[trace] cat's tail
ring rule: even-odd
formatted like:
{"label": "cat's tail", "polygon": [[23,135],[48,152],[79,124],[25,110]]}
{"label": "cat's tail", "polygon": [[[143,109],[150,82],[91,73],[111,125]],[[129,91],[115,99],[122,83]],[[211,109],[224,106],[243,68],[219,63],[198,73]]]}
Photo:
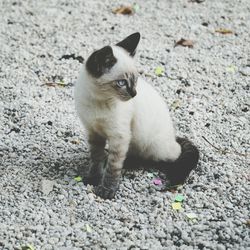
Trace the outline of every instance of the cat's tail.
{"label": "cat's tail", "polygon": [[183,184],[186,179],[189,175],[192,170],[196,168],[199,158],[199,151],[195,145],[190,141],[188,139],[184,138],[177,137],[176,140],[180,145],[181,147],[181,153],[179,157],[173,162],[169,162],[164,164],[162,161],[159,166],[159,170],[165,173],[166,175],[167,181],[167,185],[169,186],[173,186],[181,184]]}
{"label": "cat's tail", "polygon": [[166,186],[170,187],[178,185],[183,184],[189,175],[192,170],[196,168],[199,158],[199,152],[197,148],[189,139],[177,137],[176,139],[177,143],[181,146],[181,153],[179,157],[173,162],[159,161],[147,160],[134,156],[135,157],[127,156],[127,157],[124,163],[124,168],[132,170],[133,169],[137,169],[138,167],[142,167],[145,169],[149,169],[153,168],[158,170],[165,174],[166,182]]}

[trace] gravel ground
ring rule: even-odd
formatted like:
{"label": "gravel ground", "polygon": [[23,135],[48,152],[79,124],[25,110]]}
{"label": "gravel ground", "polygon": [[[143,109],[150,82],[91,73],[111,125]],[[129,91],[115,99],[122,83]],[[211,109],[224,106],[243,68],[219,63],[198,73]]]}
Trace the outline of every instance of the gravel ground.
{"label": "gravel ground", "polygon": [[[75,250],[82,249],[250,249],[249,222],[249,157],[250,127],[249,123],[250,43],[250,0],[187,1],[183,0],[136,1],[139,7],[133,16],[113,14],[111,10],[123,3],[109,0],[39,0],[0,0],[0,201],[0,249],[18,249],[29,245],[37,249]],[[187,183],[174,191],[163,191],[161,186],[155,186],[152,182],[158,173],[145,172],[141,170],[126,172],[115,200],[103,200],[93,195],[92,186],[86,186],[74,178],[85,171],[88,165],[88,147],[84,133],[74,108],[73,89],[81,64],[92,50],[107,44],[117,42],[135,31],[140,31],[142,36],[136,59],[143,76],[161,92],[169,106],[179,135],[189,137],[197,144],[201,152],[201,159],[197,171],[193,172]],[[178,193],[183,195],[182,209],[174,210],[171,205]],[[193,48],[173,45],[182,38],[194,40]],[[159,65],[166,71],[162,77],[156,76],[154,70]],[[228,29],[234,33],[220,34],[217,29]],[[190,213],[194,213],[195,219],[190,218]]]}

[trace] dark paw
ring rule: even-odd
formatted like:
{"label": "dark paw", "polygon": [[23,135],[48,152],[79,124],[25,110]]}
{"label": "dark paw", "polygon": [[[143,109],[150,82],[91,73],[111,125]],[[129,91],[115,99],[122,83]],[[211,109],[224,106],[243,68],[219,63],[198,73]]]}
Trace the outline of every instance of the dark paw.
{"label": "dark paw", "polygon": [[96,187],[95,190],[95,194],[99,196],[104,199],[110,199],[114,198],[115,195],[118,188],[119,187],[113,188],[107,188],[101,185],[100,185]]}
{"label": "dark paw", "polygon": [[88,185],[98,186],[101,182],[102,176],[100,175],[90,175],[92,176],[85,177],[84,176],[83,181],[85,185],[90,184]]}

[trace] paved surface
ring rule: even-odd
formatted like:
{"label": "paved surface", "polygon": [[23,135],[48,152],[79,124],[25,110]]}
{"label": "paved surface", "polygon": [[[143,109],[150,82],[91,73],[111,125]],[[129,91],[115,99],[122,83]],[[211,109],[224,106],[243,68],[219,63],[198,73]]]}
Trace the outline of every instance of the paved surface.
{"label": "paved surface", "polygon": [[[239,1],[221,0],[198,3],[186,0],[174,1],[137,1],[139,8],[133,16],[114,15],[111,10],[120,5],[114,1],[80,0],[58,1],[54,0],[32,1],[0,0],[0,214],[0,249],[18,249],[29,244],[38,249],[74,250],[81,249],[250,249],[249,230],[249,153],[250,131],[249,125],[250,41],[250,2],[246,0]],[[152,175],[142,170],[127,172],[124,176],[115,200],[104,201],[94,195],[91,186],[86,186],[74,179],[88,164],[88,149],[83,130],[75,112],[73,98],[73,86],[81,65],[94,48],[117,42],[135,31],[140,31],[142,36],[136,59],[143,76],[161,92],[169,106],[179,135],[188,137],[197,144],[201,152],[201,158],[198,169],[192,174],[187,183],[174,192],[160,191],[162,187],[154,185]],[[174,210],[171,205],[178,192],[185,197],[180,211]],[[173,45],[182,38],[194,40],[194,48]],[[154,72],[156,66],[162,66],[165,71],[164,77],[157,77]],[[232,34],[220,34],[217,29],[228,29]],[[193,212],[198,219],[188,219]]]}

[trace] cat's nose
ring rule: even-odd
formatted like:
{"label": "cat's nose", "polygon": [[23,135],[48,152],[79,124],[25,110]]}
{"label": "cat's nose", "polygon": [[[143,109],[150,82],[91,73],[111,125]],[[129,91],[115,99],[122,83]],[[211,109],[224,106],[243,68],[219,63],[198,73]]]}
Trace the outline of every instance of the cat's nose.
{"label": "cat's nose", "polygon": [[132,90],[134,91],[131,93],[132,98],[133,96],[134,98],[137,94],[136,90]]}
{"label": "cat's nose", "polygon": [[130,84],[128,84],[127,87],[127,93],[133,98],[135,95],[136,97],[137,92],[134,85]]}
{"label": "cat's nose", "polygon": [[135,88],[131,88],[133,89],[130,89],[129,94],[130,94],[132,98],[136,96],[137,92]]}

